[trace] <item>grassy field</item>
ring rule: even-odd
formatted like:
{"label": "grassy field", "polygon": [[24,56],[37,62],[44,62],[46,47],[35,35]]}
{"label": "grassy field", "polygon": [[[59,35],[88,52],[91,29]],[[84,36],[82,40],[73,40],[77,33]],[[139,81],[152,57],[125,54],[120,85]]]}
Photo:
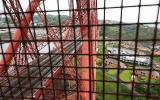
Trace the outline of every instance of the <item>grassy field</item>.
{"label": "grassy field", "polygon": [[126,82],[130,82],[131,80],[131,70],[123,70],[125,71],[121,72],[120,77],[121,80]]}
{"label": "grassy field", "polygon": [[[141,76],[145,78],[143,80],[139,75],[138,78],[137,82],[145,82],[143,81],[148,82],[148,80],[149,82],[148,77],[144,76]],[[156,80],[152,78],[151,78],[150,82],[153,83],[154,83],[158,80]]]}
{"label": "grassy field", "polygon": [[154,57],[153,60],[155,63],[160,64],[160,57]]}
{"label": "grassy field", "polygon": [[107,73],[111,75],[113,75],[117,74],[117,69],[110,69],[110,71],[109,69]]}
{"label": "grassy field", "polygon": [[[121,72],[120,77],[121,80],[126,82],[130,82],[131,80],[131,70],[123,70],[125,71]],[[143,81],[147,82],[148,82],[148,77],[143,76],[141,76],[145,78],[142,80],[140,77],[141,77],[140,75],[138,79],[137,82],[143,82],[141,81],[145,82]],[[151,83],[155,83],[157,81],[155,79],[151,78]]]}
{"label": "grassy field", "polygon": [[[104,88],[104,92],[106,93],[104,96],[105,100],[116,100],[116,94],[115,95],[107,94],[108,93],[115,93],[117,92],[117,83],[113,82],[106,82],[104,83],[104,87],[103,86],[103,82],[101,81],[98,82],[98,81],[96,83],[96,91],[100,93],[97,93],[96,96],[96,100],[103,100],[103,88]],[[125,85],[120,83],[119,86],[119,92],[125,94],[131,94],[131,90],[126,86]],[[97,70],[96,80],[102,80],[103,80],[103,74],[101,70]],[[132,96],[121,96],[123,95],[119,96],[119,100],[129,100],[131,99],[130,97]],[[113,78],[105,74],[105,80],[110,81],[115,81]],[[134,100],[145,100],[145,98],[141,97],[134,97]]]}

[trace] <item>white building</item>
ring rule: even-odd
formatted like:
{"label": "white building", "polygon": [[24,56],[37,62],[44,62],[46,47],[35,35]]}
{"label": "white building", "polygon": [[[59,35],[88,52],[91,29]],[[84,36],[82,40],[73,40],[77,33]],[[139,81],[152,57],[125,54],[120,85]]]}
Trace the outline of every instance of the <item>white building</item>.
{"label": "white building", "polygon": [[[108,47],[107,48],[108,53],[113,54],[118,54],[119,50],[118,52],[118,48]],[[129,54],[133,55],[135,52],[132,50],[124,49],[120,49],[120,53],[123,54]]]}
{"label": "white building", "polygon": [[[150,58],[148,57],[137,56],[135,60],[135,57],[133,56],[121,56],[120,59],[121,61],[129,63],[134,63],[134,59],[136,63],[140,65],[149,65],[150,63]],[[116,56],[109,56],[112,58],[118,58],[118,48],[107,47],[107,53],[110,54],[116,54]],[[126,55],[124,54],[129,55],[134,55],[135,51],[133,50],[121,49],[120,52],[121,55]]]}

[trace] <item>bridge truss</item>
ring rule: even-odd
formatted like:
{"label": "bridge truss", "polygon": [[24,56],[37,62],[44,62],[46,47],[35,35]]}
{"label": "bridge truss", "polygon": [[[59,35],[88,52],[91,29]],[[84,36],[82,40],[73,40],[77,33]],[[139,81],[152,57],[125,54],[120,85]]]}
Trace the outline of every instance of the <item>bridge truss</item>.
{"label": "bridge truss", "polygon": [[[72,100],[79,99],[84,100],[95,99],[95,93],[89,93],[89,91],[96,91],[96,86],[95,82],[91,82],[88,80],[95,80],[96,76],[96,70],[91,66],[96,66],[95,59],[97,58],[94,56],[87,55],[96,53],[96,42],[90,40],[95,40],[97,32],[97,26],[92,27],[88,27],[89,24],[97,24],[97,14],[96,10],[89,10],[92,8],[96,8],[96,0],[68,0],[69,4],[68,12],[71,14],[62,22],[60,13],[59,0],[57,0],[57,8],[56,12],[58,13],[58,25],[55,26],[51,25],[47,18],[45,7],[45,0],[30,0],[27,10],[23,10],[23,4],[21,4],[20,0],[2,0],[4,8],[7,23],[9,28],[9,23],[7,17],[10,17],[13,23],[16,30],[13,36],[10,31],[10,38],[8,47],[5,52],[0,62],[0,70],[2,91],[1,92],[6,99],[51,99],[61,100],[66,99]],[[34,20],[33,18],[34,14],[38,16],[41,22],[42,26],[34,26]],[[35,30],[39,28],[44,28],[45,32],[39,37],[37,37]],[[50,50],[46,53],[40,51],[46,51],[46,47]],[[73,10],[73,6],[77,6],[77,8]],[[76,5],[73,5],[75,1]]]}

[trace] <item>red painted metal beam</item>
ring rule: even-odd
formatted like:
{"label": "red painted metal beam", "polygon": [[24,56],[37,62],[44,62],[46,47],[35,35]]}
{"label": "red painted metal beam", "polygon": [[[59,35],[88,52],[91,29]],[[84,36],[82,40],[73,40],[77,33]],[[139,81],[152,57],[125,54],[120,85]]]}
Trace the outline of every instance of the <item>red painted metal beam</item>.
{"label": "red painted metal beam", "polygon": [[[80,94],[80,99],[83,100],[89,100],[91,98],[91,100],[95,100],[95,93],[92,93],[92,92],[96,92],[96,83],[94,82],[89,83],[89,80],[95,80],[96,78],[96,69],[91,68],[94,67],[96,67],[96,56],[91,55],[94,54],[96,54],[96,41],[88,41],[91,40],[96,40],[97,34],[97,28],[96,26],[94,27],[88,26],[90,27],[82,27],[81,29],[82,39],[85,40],[89,40],[87,41],[83,41],[82,44],[82,54],[86,54],[87,55],[82,55],[82,61],[81,65],[82,67],[81,79],[84,79],[88,81],[81,81],[81,83],[80,90],[85,91],[87,91]],[[97,25],[97,13],[94,9],[93,11],[89,10],[79,10],[79,20],[81,25],[95,25],[93,24]],[[78,9],[85,9],[96,8],[96,0],[85,0],[86,4],[85,4],[82,6],[81,7],[83,0],[77,0],[77,5]],[[90,90],[91,92],[91,96],[90,98],[89,92]],[[91,54],[90,58],[89,59],[89,54]],[[83,68],[84,67],[89,67],[87,68]],[[82,16],[82,12],[84,13]]]}
{"label": "red painted metal beam", "polygon": [[[81,74],[81,78],[82,80],[80,82],[80,91],[89,91],[89,58],[88,53],[89,55],[89,42],[87,41],[83,41],[82,43],[82,54],[86,54],[87,55],[82,55],[82,59],[81,68],[82,66],[81,70],[82,70]],[[82,10],[78,10],[80,11],[78,12],[80,25],[86,25],[88,24],[88,20],[87,19],[85,23],[83,17],[86,16],[85,18],[88,19],[88,18],[87,14],[88,15],[86,11],[83,12],[85,14],[83,15],[82,16]],[[83,40],[88,40],[88,27],[80,27],[81,31],[82,37]],[[89,98],[89,92],[80,92],[80,100],[89,100],[90,96]],[[77,0],[77,8],[80,9],[84,9],[80,6],[83,4],[80,4],[84,1],[80,0]],[[82,6],[85,8],[87,8],[87,5],[84,5],[86,6]],[[88,68],[82,68],[84,67],[88,67]],[[86,80],[88,81],[85,81]]]}
{"label": "red painted metal beam", "polygon": [[[4,55],[4,59],[1,59],[0,64],[1,65],[0,68],[0,74],[1,76],[4,75],[5,71],[5,68],[3,68],[8,66],[3,66],[6,64],[4,63],[9,64],[12,59],[14,56],[14,54],[17,50],[21,42],[13,42],[13,47],[15,48],[12,48],[12,44],[10,43],[5,53],[8,53]],[[33,14],[34,13],[30,14],[32,13],[25,13],[25,18],[26,16],[27,23],[25,23],[25,19],[24,17],[21,21],[22,30],[19,28],[17,29],[13,36],[12,40],[14,40],[18,41],[22,40],[22,34],[26,35],[28,32],[28,28],[24,28],[25,26],[29,26],[30,21],[32,20]],[[39,4],[41,0],[31,0],[31,6],[29,6],[26,11],[27,12],[34,12],[39,5]],[[31,10],[30,8],[31,7]]]}
{"label": "red painted metal beam", "polygon": [[[81,80],[80,85],[80,90],[83,91],[88,91],[80,93],[80,99],[83,100],[89,100],[90,98],[89,91],[92,90],[92,92],[94,92],[96,91],[95,87],[96,83],[95,82],[91,82],[91,89],[90,87],[89,79],[95,80],[96,76],[96,69],[93,69],[92,66],[96,67],[96,57],[92,55],[89,60],[89,54],[95,54],[96,52],[96,42],[94,41],[83,41],[82,44],[82,54],[86,54],[87,55],[82,55],[81,66],[84,67],[89,67],[87,68],[82,68],[81,77],[81,79],[85,79],[85,80]],[[96,8],[96,0],[77,0],[77,8],[79,9],[83,9],[78,11],[79,23],[81,25],[95,24],[97,24],[97,16],[96,11],[89,11],[89,12],[82,10],[85,9],[89,9],[92,7]],[[96,40],[97,29],[96,25],[95,27],[89,27],[91,28],[85,27],[80,27],[80,30],[83,40]],[[5,60],[3,58],[0,63],[1,64],[0,69],[0,75],[3,75],[5,71],[5,67],[4,65],[6,61],[6,65],[7,63],[8,65],[14,56],[14,54],[7,54],[4,56]],[[29,28],[22,28],[22,31],[21,29],[17,29],[12,39],[13,40],[22,40],[22,33],[24,36],[28,36],[27,35]],[[22,22],[21,23],[22,27],[29,26],[29,24],[33,16],[29,13],[25,14],[25,17],[22,18]],[[30,11],[34,12],[39,6],[39,4],[41,0],[32,0],[31,3],[31,8],[30,10],[30,5],[26,12],[30,12]],[[13,53],[17,52],[17,50],[20,44],[20,42],[13,42],[13,44],[14,48],[13,49],[11,44],[10,44],[6,51],[6,53]],[[36,91],[35,95],[37,99],[42,95],[42,91],[40,90],[41,91]],[[48,80],[47,79],[45,87],[50,86],[51,82],[52,84],[51,80]],[[66,32],[66,35],[65,40],[69,33],[70,35],[72,32],[70,33],[71,28],[68,28]],[[70,65],[73,65],[70,59],[67,55],[66,60],[70,62]],[[92,100],[95,100],[95,93],[93,93],[91,95]],[[56,41],[58,39],[55,32]],[[70,22],[69,25],[71,25],[74,23]],[[51,35],[50,38],[54,39]],[[90,20],[88,20],[88,17],[90,17]],[[71,74],[73,70],[70,70]],[[87,4],[89,3],[90,5],[88,6]],[[73,79],[74,76],[71,75]],[[90,34],[87,33],[90,31]],[[60,53],[59,49],[57,49],[59,52]],[[64,52],[65,55],[65,50],[63,50]],[[91,77],[89,77],[90,75],[91,73]],[[74,98],[70,98],[71,100]],[[55,72],[58,73],[59,71]],[[83,11],[84,15],[82,13]],[[25,22],[26,20],[27,22],[27,23]],[[86,79],[88,81],[85,81]],[[7,9],[7,4],[6,7]],[[91,69],[88,68],[90,67]],[[54,72],[53,74],[55,74]],[[86,2],[83,2],[84,1]],[[13,4],[12,5],[13,7]],[[53,32],[54,34],[54,31]]]}
{"label": "red painted metal beam", "polygon": [[[91,47],[91,67],[95,67],[91,69],[91,80],[96,80],[96,68],[95,70],[96,64],[96,57],[97,56],[93,55],[92,54],[96,54],[96,50],[97,46],[96,45],[96,41],[92,41],[90,45],[92,45],[89,47]],[[97,10],[94,10],[92,11],[90,17],[91,15],[91,19],[90,24],[93,25],[98,25]],[[91,27],[91,31],[90,29],[91,35],[91,40],[97,40],[98,34],[98,27],[96,26]],[[96,90],[96,81],[92,81],[91,84],[92,89],[91,87],[91,94],[92,92],[91,96],[92,100],[96,100],[96,92],[95,94]],[[97,8],[97,0],[90,0],[92,1],[90,5],[91,7],[92,8]]]}
{"label": "red painted metal beam", "polygon": [[[37,100],[42,96],[42,91],[43,90],[39,89],[34,93],[34,99]],[[44,83],[44,87],[47,87],[53,84],[52,81],[52,79],[48,78],[50,79],[47,79]],[[56,77],[62,70],[62,67],[59,67],[56,72],[52,74],[52,77]],[[79,47],[79,49],[78,47],[76,52],[78,52],[81,48],[82,46]],[[68,74],[72,75],[71,76],[71,78],[75,78],[72,74],[72,72]],[[74,57],[72,56],[68,59],[72,59]],[[67,62],[69,61],[64,61]],[[72,69],[74,68],[69,68]],[[76,83],[75,81],[74,83]],[[74,98],[73,100],[75,100]]]}

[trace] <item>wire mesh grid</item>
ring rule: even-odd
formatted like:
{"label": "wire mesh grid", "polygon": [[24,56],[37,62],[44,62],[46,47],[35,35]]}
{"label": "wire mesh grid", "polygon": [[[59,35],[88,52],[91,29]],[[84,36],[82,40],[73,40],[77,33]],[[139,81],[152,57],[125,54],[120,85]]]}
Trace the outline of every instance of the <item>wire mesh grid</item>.
{"label": "wire mesh grid", "polygon": [[[2,12],[0,9],[0,37],[1,35],[0,41],[1,49],[0,74],[1,75],[0,82],[0,100],[35,100],[39,99],[48,100],[105,100],[111,99],[112,100],[160,100],[160,86],[160,48],[159,44],[160,36],[160,16],[159,12],[160,8],[160,1],[157,0],[155,3],[147,3],[143,0],[136,0],[136,3],[127,3],[131,0],[113,0],[112,3],[108,0],[55,0],[50,3],[49,0],[26,0],[22,1],[18,0],[1,0]],[[148,11],[148,14],[144,15],[144,11]],[[151,14],[155,18],[149,18]],[[133,9],[136,9],[136,13],[133,11]]]}

